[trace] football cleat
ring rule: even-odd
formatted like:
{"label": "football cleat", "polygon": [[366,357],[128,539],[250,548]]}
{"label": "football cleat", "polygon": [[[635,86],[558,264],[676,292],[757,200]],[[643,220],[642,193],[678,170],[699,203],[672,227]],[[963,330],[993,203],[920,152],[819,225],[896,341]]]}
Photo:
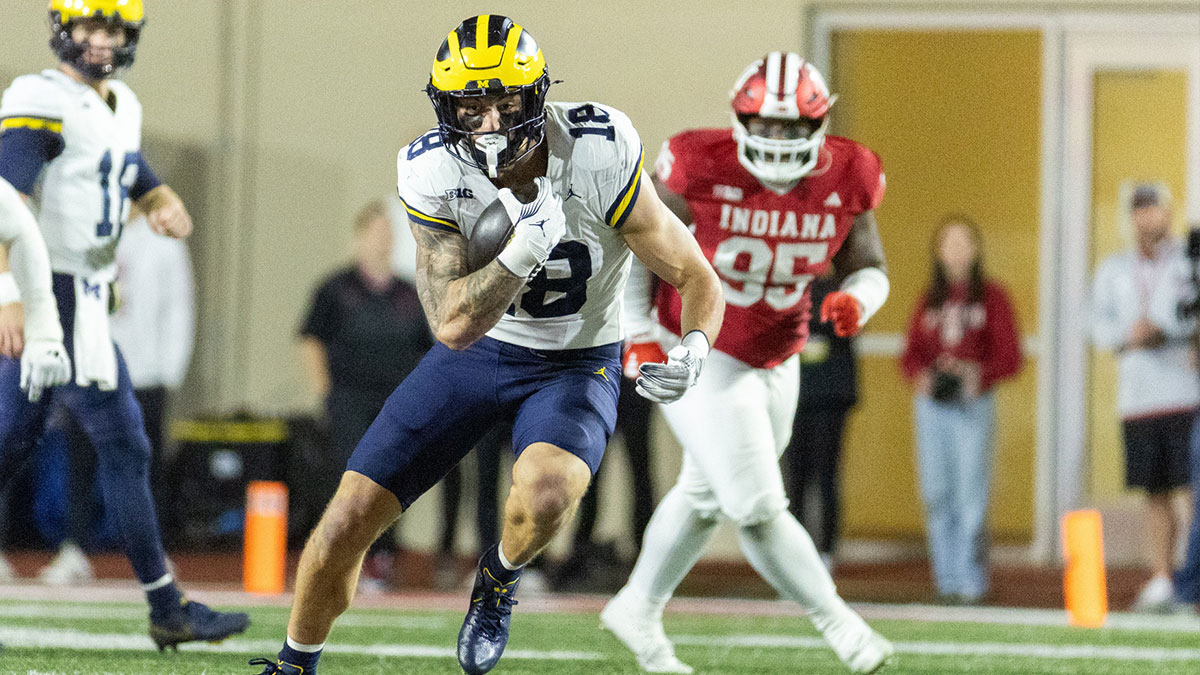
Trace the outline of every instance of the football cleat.
{"label": "football cleat", "polygon": [[868,675],[877,672],[892,661],[894,653],[894,647],[887,639],[872,629],[855,613],[849,612],[822,629],[823,636],[846,667],[857,675]]}
{"label": "football cleat", "polygon": [[201,603],[184,600],[178,609],[166,617],[160,618],[151,615],[149,633],[161,652],[170,646],[176,648],[180,643],[196,641],[219,642],[235,634],[239,634],[246,630],[250,623],[248,614],[218,612]]}
{"label": "football cleat", "polygon": [[498,662],[507,643],[512,607],[517,604],[514,595],[520,582],[520,576],[506,583],[497,580],[488,568],[481,564],[471,593],[471,604],[459,633],[457,645],[457,655],[460,666],[467,675],[479,675],[489,672]]}
{"label": "football cleat", "polygon": [[257,675],[315,675],[316,669],[305,671],[303,668],[286,663],[273,661],[269,659],[257,658],[249,661],[248,665],[262,665],[266,667]]}
{"label": "football cleat", "polygon": [[648,610],[639,611],[636,607],[638,603],[623,590],[607,603],[600,616],[602,627],[608,630],[634,654],[641,668],[648,673],[672,673],[688,675],[694,672],[693,668],[682,662],[675,655],[673,645],[665,635],[660,616]]}
{"label": "football cleat", "polygon": [[95,579],[92,567],[86,556],[77,544],[69,542],[63,545],[52,562],[39,572],[39,578],[44,584],[52,586],[69,586],[89,583]]}

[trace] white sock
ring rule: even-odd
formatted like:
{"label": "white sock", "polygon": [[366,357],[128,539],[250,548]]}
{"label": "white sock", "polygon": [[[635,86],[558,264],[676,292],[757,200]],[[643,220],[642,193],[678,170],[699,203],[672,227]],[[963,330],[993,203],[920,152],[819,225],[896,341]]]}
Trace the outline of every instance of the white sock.
{"label": "white sock", "polygon": [[167,573],[162,576],[158,580],[140,585],[140,589],[146,592],[153,591],[171,584],[174,580],[171,574]]}
{"label": "white sock", "polygon": [[679,584],[701,556],[717,525],[717,520],[700,518],[689,502],[681,487],[677,485],[670,490],[657,507],[645,531],[642,548],[626,587],[638,597],[650,603],[651,608],[660,612]]}
{"label": "white sock", "polygon": [[505,556],[503,549],[503,544],[502,540],[498,546],[498,557],[503,567],[509,571],[516,571],[524,567],[524,565],[513,565]]}
{"label": "white sock", "polygon": [[809,535],[790,513],[784,511],[764,523],[739,527],[739,540],[744,554],[755,569],[781,596],[794,600],[806,610],[816,627],[822,630],[838,615],[851,611],[837,595],[836,588]]}
{"label": "white sock", "polygon": [[325,645],[324,642],[314,645],[298,643],[289,636],[285,639],[288,647],[298,652],[305,653],[313,653],[321,651]]}

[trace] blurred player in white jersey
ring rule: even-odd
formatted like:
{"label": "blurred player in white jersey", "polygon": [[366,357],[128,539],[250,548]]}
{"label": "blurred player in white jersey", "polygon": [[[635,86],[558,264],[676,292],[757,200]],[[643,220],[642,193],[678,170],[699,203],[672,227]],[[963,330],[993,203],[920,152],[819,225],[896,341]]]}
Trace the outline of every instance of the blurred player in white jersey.
{"label": "blurred player in white jersey", "polygon": [[[672,346],[670,363],[647,366],[647,383],[665,398],[679,398],[695,382],[724,308],[718,279],[685,228],[650,190],[640,190],[645,178],[639,137],[625,114],[597,103],[545,103],[550,81],[542,53],[530,34],[505,16],[483,15],[467,19],[448,35],[436,53],[428,89],[439,124],[399,153],[398,185],[417,243],[417,288],[437,344],[393,394],[355,450],[337,492],[304,549],[286,641],[277,661],[255,660],[269,673],[312,675],[332,623],[349,605],[364,552],[378,534],[444,475],[498,420],[512,420],[515,461],[500,544],[484,553],[457,646],[458,663],[468,675],[490,672],[504,649],[521,570],[572,516],[600,460],[615,423],[622,334],[619,309],[632,252],[681,293],[683,339]],[[467,270],[467,245],[482,211],[499,197],[515,228],[497,258],[476,271]],[[523,205],[511,191],[533,182],[538,193]]]}
{"label": "blurred player in white jersey", "polygon": [[[722,280],[727,306],[723,327],[706,364],[705,376],[687,397],[660,408],[685,451],[679,480],[655,510],[629,582],[603,610],[602,622],[635,653],[641,666],[649,672],[692,673],[676,656],[661,624],[663,607],[702,552],[722,515],[738,526],[741,547],[751,564],[781,595],[800,604],[846,666],[856,673],[873,673],[888,660],[894,649],[840,599],[809,535],[790,513],[777,459],[789,442],[799,386],[798,354],[806,339],[811,306],[808,283],[832,265],[843,282],[821,305],[821,319],[832,321],[837,335],[853,335],[884,302],[890,289],[873,211],[883,197],[884,181],[878,156],[856,142],[826,134],[832,97],[820,73],[795,53],[772,52],[746,69],[732,90],[733,128],[690,130],[668,140],[659,156],[654,184],[663,201],[692,229],[696,240]],[[629,292],[631,344],[628,357],[643,363],[663,360],[659,337],[665,334],[669,344],[680,329],[678,295],[662,284],[652,304],[649,284],[631,285]]]}
{"label": "blurred player in white jersey", "polygon": [[152,229],[163,236],[186,237],[193,225],[177,194],[159,181],[140,152],[142,110],[130,87],[110,77],[133,62],[144,19],[142,0],[50,0],[51,45],[60,62],[58,68],[16,78],[0,98],[0,175],[34,204],[53,272],[52,285],[73,377],[69,383],[55,387],[39,399],[21,392],[21,367],[12,348],[0,360],[0,476],[8,477],[30,455],[51,401],[64,405],[79,423],[97,451],[100,482],[123,536],[126,553],[150,604],[150,634],[160,649],[194,640],[219,640],[247,628],[248,615],[220,613],[184,598],[166,567],[148,480],[149,444],[124,361],[108,333],[109,285],[115,274],[114,253],[132,204],[145,213]]}
{"label": "blurred player in white jersey", "polygon": [[23,302],[21,331],[11,332],[0,338],[0,351],[21,353],[20,384],[30,401],[37,402],[45,390],[66,383],[70,377],[70,366],[63,343],[63,334],[58,318],[58,309],[51,287],[50,265],[45,245],[33,216],[17,191],[4,179],[0,177],[0,248],[4,253],[0,262],[0,308]]}

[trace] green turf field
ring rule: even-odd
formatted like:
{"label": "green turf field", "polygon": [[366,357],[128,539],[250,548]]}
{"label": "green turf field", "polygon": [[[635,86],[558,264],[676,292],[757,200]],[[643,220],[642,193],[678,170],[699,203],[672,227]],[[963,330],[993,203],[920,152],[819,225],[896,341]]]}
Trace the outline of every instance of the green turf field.
{"label": "green turf field", "polygon": [[[869,619],[872,624],[896,643],[899,659],[882,673],[914,675],[997,673],[1019,675],[1083,673],[1090,675],[1142,673],[1160,675],[1200,673],[1200,619],[1123,629],[1086,630],[1044,625],[1021,625],[1019,613],[1001,623]],[[219,645],[188,646],[178,653],[158,654],[146,636],[145,605],[125,604],[0,601],[0,672],[27,675],[54,673],[198,674],[257,673],[246,660],[275,653],[286,623],[286,610],[275,607],[251,607],[254,624],[248,633]],[[702,673],[742,674],[775,673],[834,674],[846,672],[805,621],[793,617],[669,614],[665,628],[677,643],[679,656]],[[341,619],[323,658],[320,673],[459,674],[452,648],[461,618],[460,612],[355,610]],[[608,634],[600,630],[592,613],[522,613],[518,607],[507,654],[495,672],[499,675],[639,673],[631,656]],[[923,610],[913,607],[908,612],[920,616]]]}

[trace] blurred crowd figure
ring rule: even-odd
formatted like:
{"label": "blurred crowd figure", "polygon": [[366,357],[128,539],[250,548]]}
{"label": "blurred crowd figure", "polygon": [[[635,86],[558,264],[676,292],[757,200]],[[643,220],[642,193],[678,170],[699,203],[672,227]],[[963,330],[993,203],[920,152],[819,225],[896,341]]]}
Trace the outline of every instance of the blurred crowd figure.
{"label": "blurred crowd figure", "polygon": [[[1186,255],[1177,257],[1170,263],[1168,270],[1155,292],[1151,308],[1151,319],[1163,332],[1168,342],[1189,341],[1190,364],[1194,369],[1200,361],[1200,337],[1197,333],[1197,312],[1200,308],[1200,222],[1193,222],[1190,229]],[[1192,508],[1184,562],[1174,575],[1174,601],[1168,609],[1172,611],[1179,609],[1194,612],[1200,607],[1200,501],[1194,498],[1200,491],[1200,416],[1196,417],[1189,439],[1191,504]]]}
{"label": "blurred crowd figure", "polygon": [[1189,484],[1189,440],[1200,394],[1200,385],[1194,363],[1189,360],[1189,327],[1179,325],[1174,309],[1156,321],[1151,311],[1160,286],[1169,283],[1169,270],[1184,263],[1183,244],[1170,234],[1170,200],[1164,187],[1148,183],[1135,186],[1128,206],[1136,245],[1103,260],[1096,270],[1092,294],[1092,333],[1096,346],[1114,351],[1117,359],[1117,412],[1123,425],[1126,485],[1146,492],[1147,533],[1152,577],[1139,594],[1133,608],[1144,611],[1160,611],[1169,607],[1173,599],[1172,572],[1175,548],[1180,529],[1171,498]]}
{"label": "blurred crowd figure", "polygon": [[[432,337],[422,311],[415,286],[395,275],[392,266],[393,226],[383,201],[373,201],[361,209],[354,220],[353,261],[324,280],[317,288],[299,331],[299,353],[311,390],[322,398],[331,451],[324,474],[329,477],[317,500],[324,504],[335,491],[351,454],[395,387],[408,375],[432,345]],[[366,590],[385,590],[395,583],[396,534],[391,528],[380,536],[366,557],[359,585]]]}
{"label": "blurred crowd figure", "polygon": [[911,317],[901,367],[915,389],[914,408],[919,484],[925,510],[928,543],[938,601],[947,604],[980,604],[988,591],[986,519],[990,492],[996,409],[994,385],[1016,374],[1021,364],[1020,335],[1007,291],[1000,282],[985,275],[983,241],[979,226],[966,215],[949,215],[939,225],[932,240],[932,273],[929,287],[921,297]]}
{"label": "blurred crowd figure", "polygon": [[[784,455],[790,511],[810,532],[814,532],[817,549],[826,567],[832,571],[838,541],[841,508],[840,491],[840,464],[846,420],[851,410],[857,403],[857,362],[854,336],[839,337],[830,323],[821,321],[818,313],[814,313],[809,324],[809,338],[800,355],[800,393],[790,443]],[[816,279],[810,284],[813,307],[820,307],[827,295],[838,290],[837,278],[831,273]],[[819,517],[814,528],[810,515],[810,496],[814,487],[819,497]]]}

